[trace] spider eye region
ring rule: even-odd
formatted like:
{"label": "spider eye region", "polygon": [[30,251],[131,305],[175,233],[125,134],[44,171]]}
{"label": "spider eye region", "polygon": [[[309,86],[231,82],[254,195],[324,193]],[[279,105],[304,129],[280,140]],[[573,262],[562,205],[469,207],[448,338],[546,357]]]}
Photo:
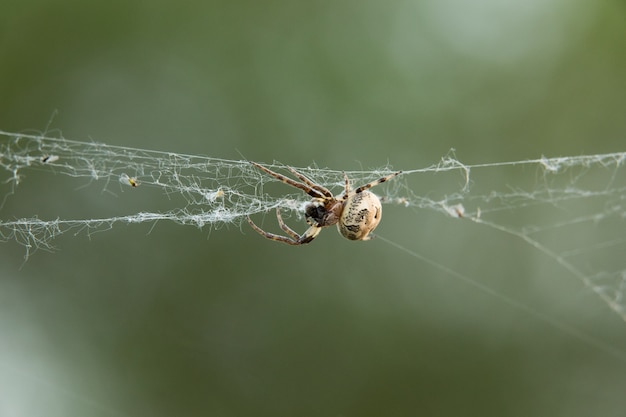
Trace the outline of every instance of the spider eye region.
{"label": "spider eye region", "polygon": [[373,231],[380,222],[382,211],[382,206],[378,197],[374,194],[367,191],[363,191],[348,198],[347,200],[338,225],[339,232],[346,238],[350,240],[370,240],[369,233]]}
{"label": "spider eye region", "polygon": [[327,212],[323,204],[318,203],[314,202],[307,205],[305,211],[305,216],[307,223],[311,225],[320,226],[324,224],[325,219]]}

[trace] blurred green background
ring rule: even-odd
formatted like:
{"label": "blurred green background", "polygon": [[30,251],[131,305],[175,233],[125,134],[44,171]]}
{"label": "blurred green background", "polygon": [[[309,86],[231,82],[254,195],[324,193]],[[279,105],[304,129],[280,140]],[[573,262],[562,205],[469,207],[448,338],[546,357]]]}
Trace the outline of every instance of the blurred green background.
{"label": "blurred green background", "polygon": [[[245,225],[203,230],[160,223],[150,233],[151,225],[123,226],[90,237],[65,235],[55,241],[57,252],[39,251],[23,264],[24,249],[13,242],[0,245],[0,416],[356,416],[624,416],[626,364],[610,355],[378,240],[353,244],[329,229],[307,247],[294,248],[263,240]],[[465,164],[623,151],[626,104],[626,4],[621,1],[458,1],[216,1],[200,2],[120,1],[1,1],[0,5],[0,130],[62,132],[66,138],[167,151],[306,166],[314,163],[341,171],[390,165],[403,170],[432,165],[452,148]],[[378,231],[384,236],[528,305],[532,310],[570,324],[618,350],[626,351],[626,325],[572,276],[522,242],[468,222],[460,222],[437,213],[390,206]],[[93,201],[76,184],[30,180],[7,200],[0,217],[90,218],[102,203],[115,215],[128,214],[121,199],[92,190]],[[410,177],[409,187],[418,186],[420,177]]]}

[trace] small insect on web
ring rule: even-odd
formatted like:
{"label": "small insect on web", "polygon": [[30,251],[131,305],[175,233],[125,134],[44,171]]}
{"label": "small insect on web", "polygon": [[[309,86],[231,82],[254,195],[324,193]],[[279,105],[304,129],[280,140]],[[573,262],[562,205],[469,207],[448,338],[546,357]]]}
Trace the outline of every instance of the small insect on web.
{"label": "small insect on web", "polygon": [[305,207],[305,220],[310,227],[301,236],[285,224],[282,218],[279,207],[276,208],[276,214],[280,228],[289,236],[282,236],[264,231],[259,227],[247,216],[248,223],[256,232],[269,239],[292,245],[300,245],[310,243],[320,232],[325,227],[336,225],[341,235],[350,240],[360,240],[365,241],[371,239],[370,233],[378,226],[382,215],[382,207],[380,199],[374,194],[368,190],[373,187],[401,174],[401,170],[351,190],[349,177],[344,172],[345,187],[343,192],[336,197],[326,188],[314,182],[291,167],[287,167],[292,174],[302,181],[301,183],[273,171],[254,162],[250,162],[256,167],[282,182],[302,190],[313,198]]}
{"label": "small insect on web", "polygon": [[[452,152],[431,166],[402,170],[403,181],[393,180],[378,199],[369,189],[398,175],[387,169],[344,172],[326,168],[292,168],[277,164],[260,166],[247,160],[235,160],[77,141],[53,137],[0,131],[0,242],[14,241],[25,248],[25,260],[39,249],[54,249],[53,240],[71,231],[73,236],[88,236],[120,224],[154,224],[165,221],[202,228],[219,228],[225,225],[239,226],[249,218],[278,208],[302,213],[310,228],[301,235],[285,225],[280,212],[276,215],[284,236],[268,234],[250,221],[250,226],[264,236],[292,245],[308,243],[325,227],[335,223],[344,237],[354,240],[367,240],[380,220],[379,202],[406,208],[403,216],[412,216],[416,227],[423,224],[424,215],[435,213],[461,220],[513,237],[533,248],[539,256],[536,261],[558,266],[565,277],[576,279],[626,322],[626,264],[623,254],[626,247],[626,152],[558,157],[464,165]],[[46,204],[24,204],[28,194],[17,191],[33,186],[42,172],[51,174],[43,187],[46,192],[82,194],[88,185],[101,188],[100,198],[118,197],[117,190],[134,189],[123,199],[145,204],[145,209],[132,208],[130,212],[95,214],[88,210],[78,217],[67,214],[48,213]],[[290,185],[285,193],[267,194],[261,191],[269,179]],[[334,197],[329,190],[344,184],[344,192]],[[342,200],[346,208],[351,197],[353,211],[332,205]],[[360,224],[365,213],[374,217],[370,223]],[[366,185],[350,190],[350,182]],[[281,169],[289,172],[289,177],[279,174]],[[348,214],[355,218],[342,220]]]}

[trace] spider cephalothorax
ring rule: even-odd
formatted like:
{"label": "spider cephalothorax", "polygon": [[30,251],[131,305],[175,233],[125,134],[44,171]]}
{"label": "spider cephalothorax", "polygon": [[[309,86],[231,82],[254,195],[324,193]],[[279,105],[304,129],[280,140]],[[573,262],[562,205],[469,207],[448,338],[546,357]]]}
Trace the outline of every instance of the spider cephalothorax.
{"label": "spider cephalothorax", "polygon": [[318,235],[322,228],[336,224],[340,233],[346,238],[352,240],[370,240],[369,234],[376,228],[380,221],[382,213],[382,206],[379,198],[368,190],[376,185],[380,184],[401,173],[401,171],[389,175],[359,187],[354,190],[350,190],[349,178],[345,175],[345,188],[343,193],[336,197],[326,188],[315,183],[291,167],[287,167],[302,183],[272,171],[254,162],[250,162],[255,166],[273,177],[281,181],[304,191],[313,198],[305,207],[305,219],[310,228],[301,235],[298,234],[283,222],[279,209],[277,207],[277,217],[280,228],[289,236],[283,236],[266,232],[260,228],[248,217],[248,222],[255,231],[267,238],[292,245],[299,245],[309,243]]}
{"label": "spider cephalothorax", "polygon": [[305,206],[305,221],[311,226],[321,227],[330,226],[337,223],[339,220],[339,216],[342,210],[343,202],[332,199],[314,199]]}

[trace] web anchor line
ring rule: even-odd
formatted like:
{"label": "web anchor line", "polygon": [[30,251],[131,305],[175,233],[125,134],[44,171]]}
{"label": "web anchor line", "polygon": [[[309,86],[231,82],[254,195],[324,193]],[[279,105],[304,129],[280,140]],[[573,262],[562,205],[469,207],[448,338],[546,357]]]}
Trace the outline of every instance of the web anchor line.
{"label": "web anchor line", "polygon": [[[24,246],[26,260],[38,249],[52,250],[54,239],[70,231],[77,236],[105,231],[119,224],[154,224],[165,221],[202,228],[215,228],[231,224],[245,229],[248,216],[275,212],[279,209],[285,221],[304,225],[304,210],[311,197],[292,187],[288,187],[247,160],[235,160],[70,140],[61,137],[0,131],[0,242],[14,241]],[[382,203],[406,208],[407,223],[419,224],[423,212],[430,211],[454,218],[471,220],[478,224],[515,236],[553,260],[599,297],[626,322],[626,222],[626,152],[535,159],[464,165],[452,151],[438,162],[424,168],[405,169],[395,179],[375,187]],[[139,196],[146,209],[119,215],[74,218],[70,216],[45,218],[45,204],[27,202],[10,207],[16,214],[7,212],[8,203],[20,200],[22,190],[38,189],[42,198],[72,202],[72,197],[95,187],[102,192],[96,198],[116,198],[116,205]],[[354,184],[368,184],[398,171],[389,167],[346,171],[311,166],[292,168],[313,183],[338,194],[345,189],[346,176]],[[275,162],[261,164],[273,172],[290,175],[288,166]],[[42,175],[46,178],[45,186],[41,186]]]}

